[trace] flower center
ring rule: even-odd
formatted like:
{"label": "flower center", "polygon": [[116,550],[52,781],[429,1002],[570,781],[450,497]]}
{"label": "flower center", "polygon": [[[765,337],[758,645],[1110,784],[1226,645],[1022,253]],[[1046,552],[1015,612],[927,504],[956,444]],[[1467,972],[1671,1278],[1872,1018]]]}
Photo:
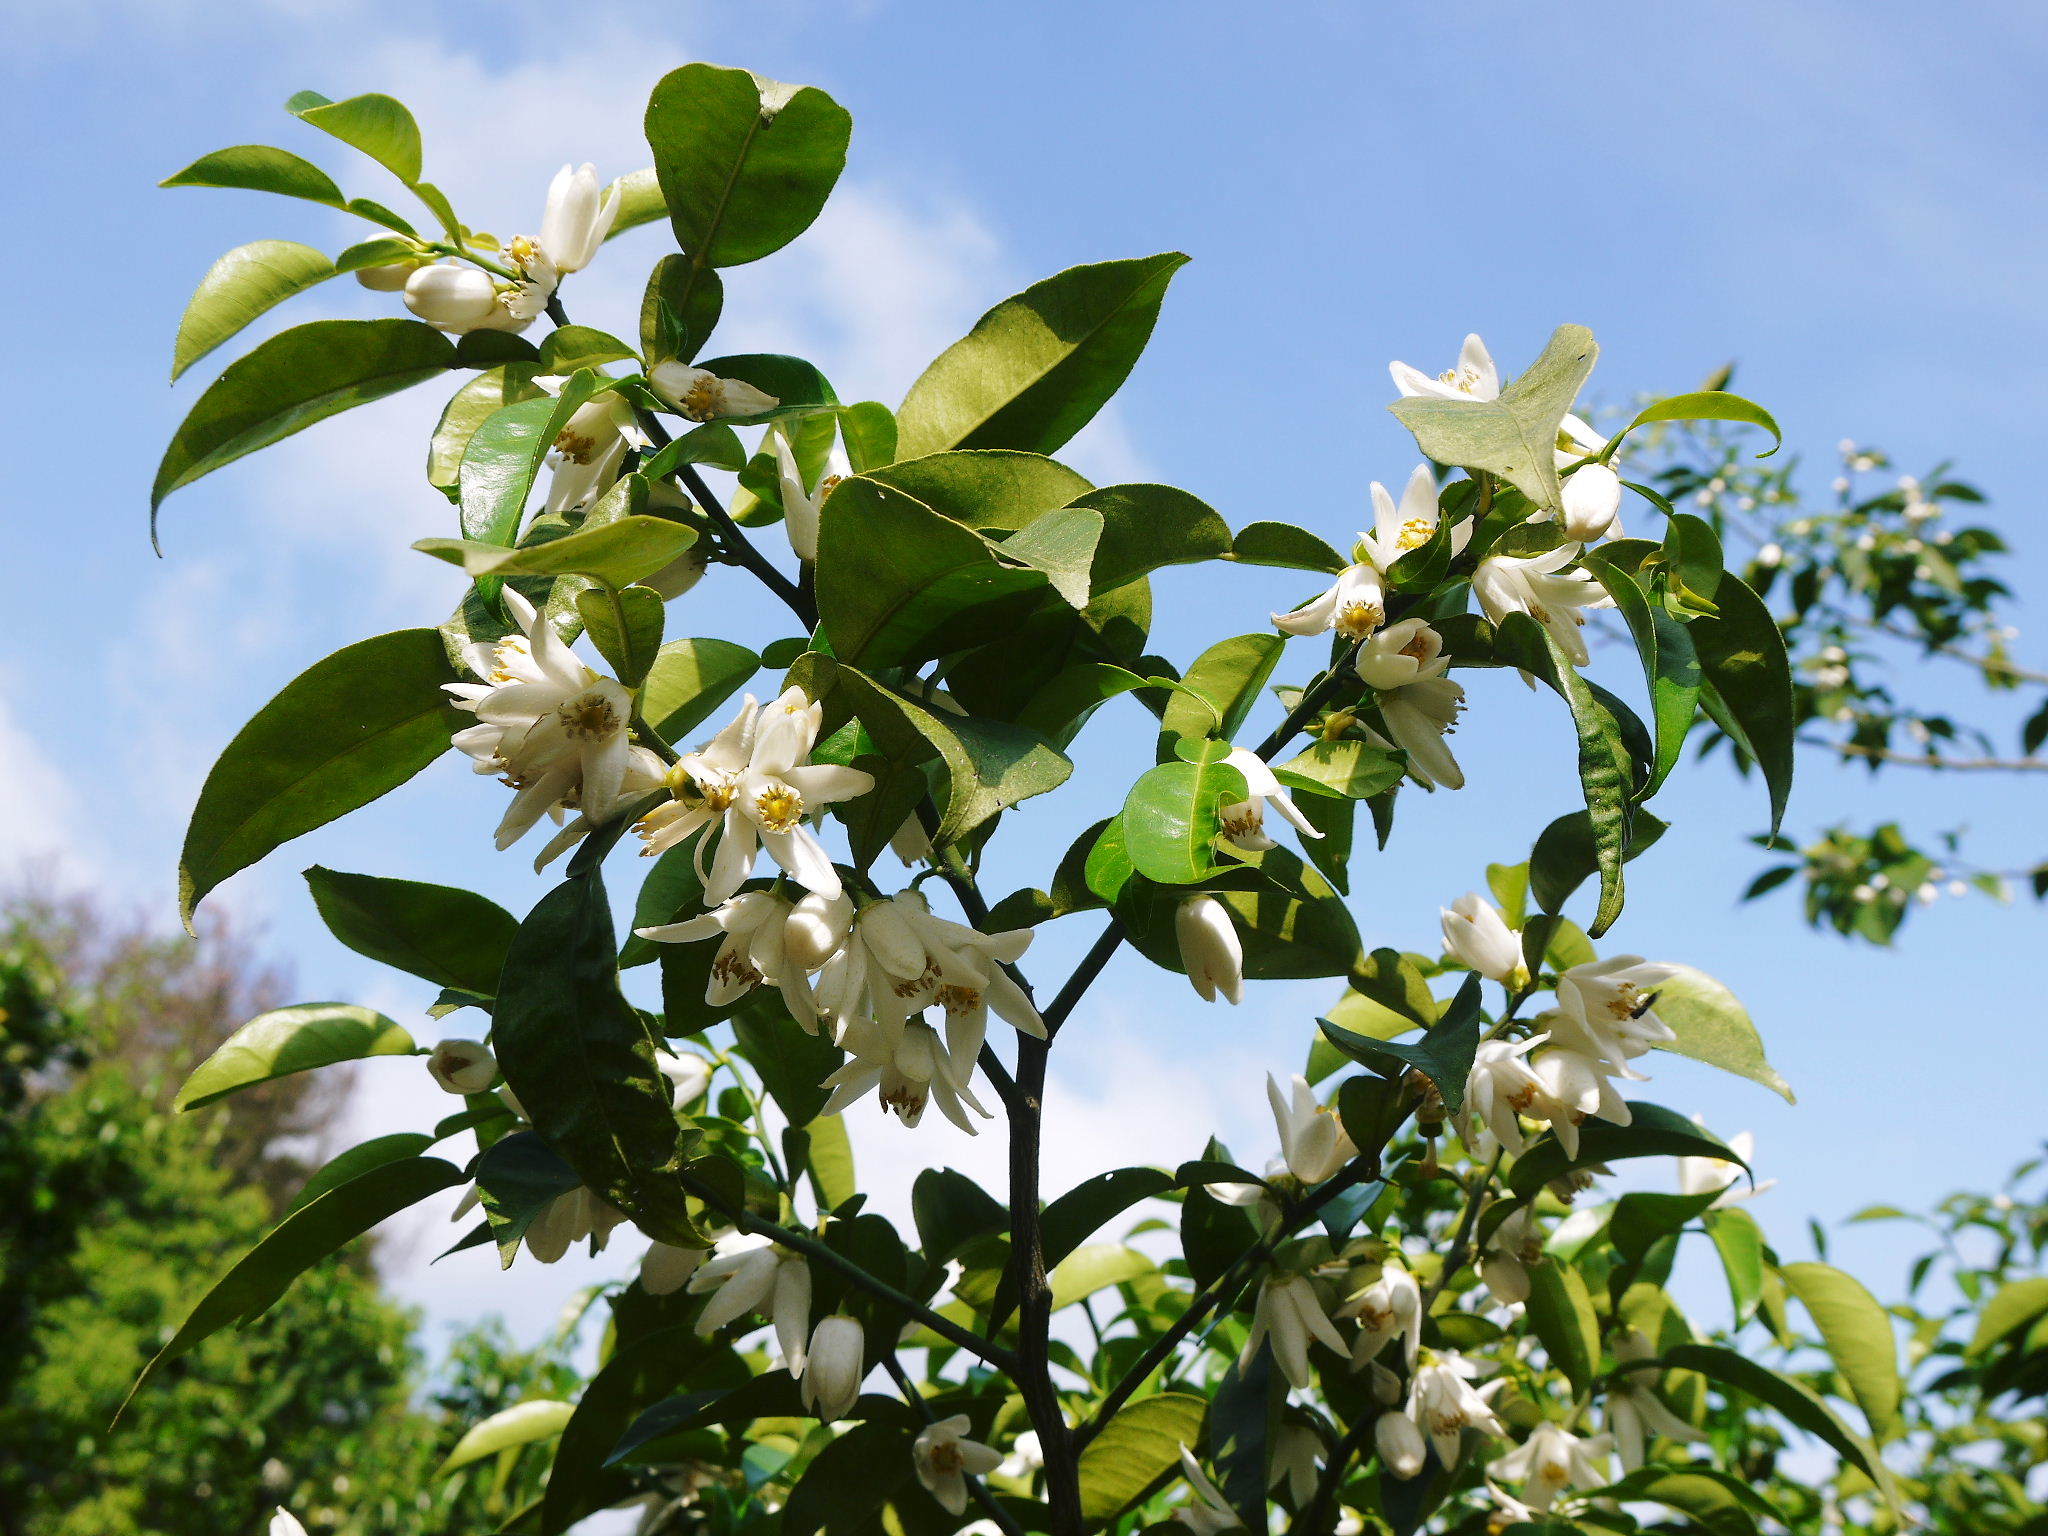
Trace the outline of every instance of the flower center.
{"label": "flower center", "polygon": [[929,1453],[930,1464],[934,1471],[943,1474],[964,1471],[964,1457],[957,1442],[945,1441],[932,1446]]}
{"label": "flower center", "polygon": [[1618,984],[1606,1006],[1611,1015],[1618,1019],[1633,1020],[1646,1010],[1654,999],[1646,998],[1635,983],[1625,981]]}
{"label": "flower center", "polygon": [[1433,535],[1436,527],[1432,521],[1420,518],[1412,518],[1403,522],[1397,541],[1402,550],[1411,550],[1426,544]]}
{"label": "flower center", "polygon": [[765,829],[779,833],[791,831],[801,821],[805,808],[803,799],[795,790],[779,782],[774,782],[757,792],[754,803],[755,812]]}
{"label": "flower center", "polygon": [[721,982],[743,984],[749,987],[759,984],[763,979],[762,974],[751,965],[742,953],[722,947],[713,962],[712,975]]}
{"label": "flower center", "polygon": [[899,1078],[892,1083],[885,1083],[881,1095],[885,1110],[892,1111],[905,1121],[917,1118],[922,1112],[928,1097],[928,1087],[914,1083],[907,1078]]}
{"label": "flower center", "polygon": [[935,1000],[950,1014],[955,1015],[968,1012],[980,1004],[983,994],[976,988],[955,983],[946,983],[937,989]]}
{"label": "flower center", "polygon": [[589,434],[565,427],[555,440],[554,447],[565,459],[578,464],[589,464],[595,457],[598,445],[595,438]]}
{"label": "flower center", "polygon": [[1447,370],[1438,375],[1439,381],[1466,394],[1474,394],[1479,383],[1479,374],[1475,369],[1466,368]]}
{"label": "flower center", "polygon": [[580,694],[558,707],[557,714],[567,732],[574,738],[585,740],[601,739],[612,734],[619,728],[620,718],[613,704],[602,692],[591,690]]}
{"label": "flower center", "polygon": [[493,684],[505,684],[515,681],[514,662],[530,659],[531,653],[527,642],[523,636],[513,635],[500,639],[492,649],[493,667],[488,679]]}
{"label": "flower center", "polygon": [[1398,654],[1410,657],[1420,662],[1426,662],[1431,659],[1428,639],[1420,632],[1401,648]]}
{"label": "flower center", "polygon": [[679,400],[678,409],[686,418],[701,422],[708,422],[722,413],[724,400],[721,382],[714,375],[703,374],[691,383]]}
{"label": "flower center", "polygon": [[507,248],[507,253],[513,262],[524,272],[530,273],[536,265],[541,254],[538,244],[532,237],[523,235],[513,238]]}
{"label": "flower center", "polygon": [[1383,610],[1380,605],[1354,599],[1342,605],[1336,615],[1334,627],[1342,637],[1352,640],[1362,639],[1382,622]]}
{"label": "flower center", "polygon": [[1263,831],[1263,810],[1260,802],[1256,799],[1233,806],[1225,807],[1221,814],[1221,824],[1226,835],[1234,839],[1257,835]]}

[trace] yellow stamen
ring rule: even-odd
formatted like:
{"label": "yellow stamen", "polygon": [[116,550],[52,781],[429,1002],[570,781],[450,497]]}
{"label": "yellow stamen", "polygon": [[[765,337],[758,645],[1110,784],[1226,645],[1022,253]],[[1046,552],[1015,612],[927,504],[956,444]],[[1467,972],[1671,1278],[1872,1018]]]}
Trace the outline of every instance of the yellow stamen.
{"label": "yellow stamen", "polygon": [[1383,609],[1377,604],[1354,600],[1343,605],[1336,615],[1334,627],[1342,637],[1352,640],[1362,639],[1380,625],[1384,616]]}
{"label": "yellow stamen", "polygon": [[755,797],[755,812],[762,824],[767,830],[780,833],[794,829],[801,820],[805,807],[801,795],[786,785],[776,782],[760,790]]}
{"label": "yellow stamen", "polygon": [[557,709],[557,714],[570,736],[581,739],[599,739],[610,735],[620,728],[621,721],[617,709],[603,693],[593,690],[578,695]]}

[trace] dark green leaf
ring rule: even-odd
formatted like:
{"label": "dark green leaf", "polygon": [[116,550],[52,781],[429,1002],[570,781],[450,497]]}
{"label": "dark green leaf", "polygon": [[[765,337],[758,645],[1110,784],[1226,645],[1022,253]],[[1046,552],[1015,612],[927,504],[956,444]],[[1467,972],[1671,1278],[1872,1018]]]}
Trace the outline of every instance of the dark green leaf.
{"label": "dark green leaf", "polygon": [[1783,638],[1765,603],[1734,575],[1724,575],[1716,594],[1719,616],[1695,618],[1687,628],[1696,646],[1710,701],[1720,704],[1716,719],[1761,770],[1770,794],[1773,833],[1781,823],[1792,780],[1795,719],[1790,668]]}
{"label": "dark green leaf", "polygon": [[664,628],[665,608],[660,594],[645,586],[630,585],[616,590],[589,589],[577,594],[577,610],[590,641],[626,688],[638,688],[656,660]]}
{"label": "dark green leaf", "polygon": [[399,879],[333,871],[316,865],[304,872],[321,917],[338,940],[355,952],[442,986],[491,997],[518,922],[511,914],[486,898],[466,890]]}
{"label": "dark green leaf", "polygon": [[1632,1123],[1625,1126],[1591,1118],[1581,1125],[1578,1155],[1569,1157],[1551,1133],[1547,1133],[1516,1160],[1507,1181],[1515,1194],[1530,1198],[1545,1183],[1568,1172],[1604,1162],[1644,1156],[1702,1157],[1729,1162],[1746,1170],[1746,1162],[1717,1137],[1682,1115],[1654,1103],[1631,1101]]}
{"label": "dark green leaf", "polygon": [[1317,1022],[1324,1035],[1345,1055],[1384,1074],[1396,1076],[1408,1067],[1420,1071],[1437,1087],[1447,1113],[1455,1116],[1462,1108],[1464,1091],[1480,1039],[1480,977],[1470,974],[1437,1023],[1430,1027],[1419,1042],[1403,1045],[1364,1036],[1321,1019]]}
{"label": "dark green leaf", "polygon": [[1552,1365],[1566,1376],[1576,1393],[1584,1393],[1600,1363],[1599,1326],[1585,1282],[1576,1269],[1560,1261],[1552,1261],[1529,1268],[1530,1292],[1525,1305],[1531,1329],[1543,1345]]}
{"label": "dark green leaf", "polygon": [[1248,525],[1237,533],[1227,558],[1243,563],[1336,574],[1342,571],[1348,563],[1340,553],[1314,534],[1291,524],[1262,520]]}
{"label": "dark green leaf", "polygon": [[674,744],[707,719],[759,669],[761,659],[750,650],[720,639],[678,639],[661,647],[640,690],[641,711],[659,735]]}

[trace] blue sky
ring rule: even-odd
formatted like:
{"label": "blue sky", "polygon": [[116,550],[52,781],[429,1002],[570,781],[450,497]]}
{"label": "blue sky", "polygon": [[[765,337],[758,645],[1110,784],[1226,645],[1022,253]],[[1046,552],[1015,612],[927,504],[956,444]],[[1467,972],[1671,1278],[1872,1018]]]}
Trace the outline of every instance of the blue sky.
{"label": "blue sky", "polygon": [[[2020,510],[2044,389],[2041,75],[2048,32],[2036,6],[1863,3],[1383,7],[1360,4],[938,4],[388,4],[378,0],[85,0],[60,12],[11,1],[5,104],[17,224],[8,398],[16,448],[9,638],[0,642],[0,867],[48,867],[171,922],[175,855],[185,815],[211,757],[265,696],[311,661],[359,635],[438,620],[458,595],[448,570],[405,548],[449,520],[418,468],[438,400],[424,391],[351,414],[181,492],[166,505],[164,561],[145,542],[146,489],[161,445],[202,382],[165,389],[170,340],[189,289],[220,250],[267,235],[338,247],[362,236],[322,210],[239,193],[153,190],[154,181],[219,145],[274,141],[315,157],[372,197],[380,174],[277,110],[296,89],[399,94],[426,126],[428,171],[473,222],[509,234],[532,224],[554,166],[592,158],[606,175],[640,166],[639,107],[661,70],[700,57],[827,87],[855,113],[854,156],[836,205],[797,248],[729,277],[728,348],[813,355],[848,397],[890,399],[991,301],[1068,263],[1168,249],[1190,252],[1144,364],[1072,457],[1095,480],[1166,479],[1209,499],[1233,525],[1275,516],[1348,540],[1372,478],[1399,484],[1415,453],[1384,408],[1390,357],[1437,369],[1478,329],[1512,372],[1560,321],[1590,324],[1605,347],[1594,398],[1683,390],[1729,358],[1825,479],[1839,437],[1883,444],[1909,470],[1953,454],[1991,492],[2023,595],[2048,568]],[[1759,1134],[1772,1229],[1801,1251],[1800,1220],[1993,1180],[2038,1140],[2038,911],[1942,902],[1892,954],[1850,948],[1792,925],[1790,902],[1740,907],[1762,795],[1713,764],[1680,770],[1660,805],[1678,827],[1637,869],[1620,946],[1706,968],[1739,990],[1802,1104],[1672,1061],[1644,1095]],[[1103,1166],[1192,1155],[1213,1124],[1251,1161],[1271,1148],[1257,1075],[1297,1064],[1328,987],[1276,983],[1228,1012],[1129,960],[1114,967],[1055,1059],[1055,1189]],[[447,761],[365,815],[285,850],[216,897],[296,965],[303,995],[372,1001],[430,1036],[422,989],[361,963],[321,930],[294,872],[308,863],[473,885],[520,911],[544,889],[520,857],[489,852],[497,793]],[[1356,866],[1359,922],[1373,943],[1433,945],[1436,911],[1575,801],[1568,722],[1506,677],[1481,678],[1457,741],[1471,787],[1406,802],[1393,848]],[[2027,784],[1864,781],[1810,760],[1792,805],[1794,831],[1896,805],[1930,827],[1969,821],[1997,835],[1997,861],[2035,858],[2048,828]],[[1214,570],[1163,577],[1156,647],[1183,658],[1305,594],[1288,573]],[[1147,760],[1147,732],[1127,718],[1081,752],[1075,784],[1036,815],[1050,850],[1105,810]],[[666,237],[655,228],[621,241],[563,294],[578,318],[629,334],[641,277]],[[994,1171],[998,1137],[862,1123],[860,1148],[886,1184],[931,1161]],[[500,1297],[528,1322],[551,1315],[571,1273],[511,1296],[461,1261],[393,1277],[445,1319]],[[768,641],[788,628],[735,574],[671,610],[670,631]],[[345,1134],[414,1123],[442,1107],[412,1063],[367,1069]],[[389,312],[382,299],[336,284],[267,322]],[[1087,917],[1049,930],[1026,969],[1055,981],[1095,930]],[[1051,860],[1017,853],[996,864],[993,887],[1044,882]],[[1894,1239],[1875,1228],[1846,1250],[1889,1282]]]}

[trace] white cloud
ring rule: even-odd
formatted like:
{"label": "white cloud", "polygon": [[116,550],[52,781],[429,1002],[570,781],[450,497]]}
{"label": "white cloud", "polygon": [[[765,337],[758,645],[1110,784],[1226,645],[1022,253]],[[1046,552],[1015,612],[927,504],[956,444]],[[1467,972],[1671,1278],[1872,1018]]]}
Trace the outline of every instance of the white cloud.
{"label": "white cloud", "polygon": [[44,870],[63,879],[96,878],[104,872],[105,848],[89,826],[81,784],[50,755],[46,744],[51,736],[20,703],[20,678],[0,672],[0,867],[12,878],[26,869]]}

